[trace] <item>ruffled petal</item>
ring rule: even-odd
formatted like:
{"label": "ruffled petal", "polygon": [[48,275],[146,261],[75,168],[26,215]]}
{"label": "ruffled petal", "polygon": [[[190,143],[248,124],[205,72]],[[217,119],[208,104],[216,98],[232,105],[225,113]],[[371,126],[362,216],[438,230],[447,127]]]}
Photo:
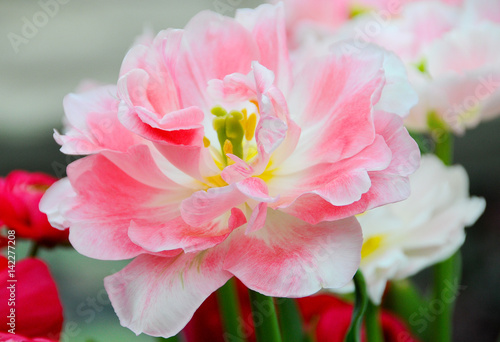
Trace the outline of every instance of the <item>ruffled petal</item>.
{"label": "ruffled petal", "polygon": [[[315,166],[296,174],[292,174],[288,177],[289,183],[294,184],[293,191],[284,192],[275,206],[310,223],[314,224],[324,220],[333,220],[348,217],[382,205],[399,201],[408,197],[410,192],[408,177],[419,167],[420,153],[417,145],[402,125],[402,120],[398,115],[381,112],[376,112],[374,122],[377,135],[374,143],[353,157],[337,163]],[[282,179],[276,177],[277,181],[269,184],[271,194],[282,189],[285,183]]]}
{"label": "ruffled petal", "polygon": [[240,182],[223,187],[210,188],[206,191],[202,190],[195,193],[187,199],[183,200],[180,207],[180,211],[185,222],[192,226],[199,227],[204,224],[213,220],[229,210],[242,204],[246,201],[250,199],[260,202],[271,202],[276,200],[269,197],[266,184],[259,178],[250,177]]}
{"label": "ruffled petal", "polygon": [[[126,259],[147,251],[132,242],[128,234],[129,226],[133,223],[140,226],[154,226],[161,222],[169,221],[179,216],[178,201],[192,192],[191,189],[183,187],[169,179],[160,171],[149,153],[144,150],[145,146],[140,146],[127,154],[115,155],[111,157],[118,164],[114,163],[103,155],[94,155],[79,160],[71,164],[68,168],[68,177],[71,183],[75,197],[66,198],[64,217],[70,228],[70,242],[81,254],[100,259]],[[147,179],[145,169],[150,171]],[[171,254],[177,253],[174,249]]]}
{"label": "ruffled petal", "polygon": [[372,106],[378,102],[382,88],[385,82],[383,68],[383,54],[377,53],[362,53],[351,56],[339,54],[310,60],[297,77],[289,99],[289,107],[291,118],[298,124],[302,131],[298,145],[291,158],[298,160],[305,166],[322,162],[333,162],[353,156],[372,143],[375,138],[375,132],[372,114]]}
{"label": "ruffled petal", "polygon": [[274,72],[276,76],[276,85],[285,93],[289,90],[291,79],[291,70],[287,44],[287,39],[284,15],[284,7],[281,3],[275,6],[267,4],[262,5],[253,10],[249,9],[238,9],[235,16],[236,20],[246,27],[252,34],[252,36],[257,43],[260,53],[260,57],[259,62],[264,66]]}
{"label": "ruffled petal", "polygon": [[63,102],[66,122],[63,134],[55,131],[54,138],[61,146],[61,151],[66,154],[72,154],[76,155],[85,154],[91,154],[106,150],[119,151],[126,151],[129,146],[139,143],[141,139],[133,133],[127,130],[118,120],[118,113],[119,101],[117,97],[117,86],[107,85],[109,86],[97,86],[91,88],[85,92],[76,94],[70,94],[65,97]]}
{"label": "ruffled petal", "polygon": [[184,106],[181,101],[174,69],[183,35],[183,30],[167,30],[159,33],[150,45],[138,45],[131,49],[124,60],[121,71],[121,76],[118,82],[118,94],[122,102],[119,113],[120,121],[130,130],[150,140],[163,143],[177,145],[202,145],[203,129],[201,123],[204,116],[203,112],[200,108],[189,106]]}
{"label": "ruffled petal", "polygon": [[355,218],[351,218],[332,222],[323,222],[314,226],[288,215],[268,209],[265,227],[257,231],[246,234],[244,230],[240,229],[233,232],[227,258],[224,264],[224,268],[231,272],[248,287],[265,295],[281,297],[298,297],[311,295],[322,288],[333,288],[342,286],[351,280],[359,265],[362,240],[361,229]]}
{"label": "ruffled petal", "polygon": [[250,70],[252,60],[258,60],[259,52],[257,47],[249,32],[240,24],[232,18],[225,17],[209,11],[198,13],[186,26],[183,43],[180,50],[176,73],[182,100],[185,106],[197,106],[208,110],[212,104],[207,95],[208,81],[215,79],[222,80],[226,75],[237,73],[246,75]]}
{"label": "ruffled petal", "polygon": [[137,334],[143,333],[154,336],[170,337],[176,334],[188,323],[195,311],[208,296],[230,279],[232,275],[222,269],[224,250],[212,249],[208,251],[197,253],[184,253],[176,257],[170,258],[142,255],[136,258],[120,272],[105,278],[105,286],[114,309],[120,319],[121,325],[127,327]]}

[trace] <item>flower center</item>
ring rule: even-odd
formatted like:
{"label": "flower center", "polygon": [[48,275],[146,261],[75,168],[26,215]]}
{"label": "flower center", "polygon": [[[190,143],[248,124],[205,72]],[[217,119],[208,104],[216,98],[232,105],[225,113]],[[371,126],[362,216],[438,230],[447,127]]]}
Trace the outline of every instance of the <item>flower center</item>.
{"label": "flower center", "polygon": [[[254,138],[257,121],[257,117],[255,113],[248,115],[247,110],[243,108],[241,111],[233,110],[228,113],[224,108],[217,106],[212,108],[211,112],[215,117],[213,120],[213,127],[217,134],[219,144],[221,149],[222,162],[226,167],[230,162],[227,157],[227,153],[232,154],[243,160],[248,160],[255,156],[257,151],[248,144]],[[210,141],[205,138],[203,143],[207,148],[210,144]]]}
{"label": "flower center", "polygon": [[383,239],[383,235],[375,235],[365,240],[362,246],[361,253],[362,260],[363,259],[367,257],[373,253],[379,248],[382,243]]}

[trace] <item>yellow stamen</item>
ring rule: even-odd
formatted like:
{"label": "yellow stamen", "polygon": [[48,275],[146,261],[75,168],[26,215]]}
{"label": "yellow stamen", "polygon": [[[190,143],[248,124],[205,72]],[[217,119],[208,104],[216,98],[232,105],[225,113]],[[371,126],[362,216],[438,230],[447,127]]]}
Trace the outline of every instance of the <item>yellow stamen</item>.
{"label": "yellow stamen", "polygon": [[205,178],[209,184],[208,188],[209,187],[215,186],[218,187],[223,187],[229,185],[222,179],[221,175],[217,175],[215,176],[207,177]]}
{"label": "yellow stamen", "polygon": [[379,235],[375,235],[365,240],[362,246],[361,253],[362,260],[363,259],[367,257],[376,251],[380,246],[382,244],[383,236]]}
{"label": "yellow stamen", "polygon": [[246,152],[246,154],[245,161],[249,162],[250,161],[256,156],[258,155],[258,151],[256,147],[252,146],[250,146]]}
{"label": "yellow stamen", "polygon": [[245,131],[245,137],[247,141],[249,141],[254,137],[256,126],[257,121],[257,117],[255,113],[252,113],[248,118],[245,123],[244,129]]}
{"label": "yellow stamen", "polygon": [[271,160],[270,160],[267,166],[265,171],[257,177],[261,179],[266,183],[267,183],[274,177],[274,173],[278,170],[276,168],[272,168],[273,161]]}
{"label": "yellow stamen", "polygon": [[250,102],[254,104],[256,107],[258,112],[260,113],[259,105],[257,101],[258,100],[250,100]]}
{"label": "yellow stamen", "polygon": [[210,144],[211,144],[209,139],[207,137],[203,137],[203,143],[205,148],[210,146]]}
{"label": "yellow stamen", "polygon": [[223,150],[225,155],[226,154],[232,154],[233,152],[233,146],[230,140],[228,139],[226,139],[224,143]]}

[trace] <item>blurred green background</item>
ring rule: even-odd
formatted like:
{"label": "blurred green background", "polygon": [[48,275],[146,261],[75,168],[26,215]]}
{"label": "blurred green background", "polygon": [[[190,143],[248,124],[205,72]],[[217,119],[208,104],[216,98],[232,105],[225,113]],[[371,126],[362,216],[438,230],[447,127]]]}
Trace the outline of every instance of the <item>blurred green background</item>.
{"label": "blurred green background", "polygon": [[[59,147],[52,139],[52,128],[61,128],[62,100],[66,94],[73,91],[84,78],[106,83],[115,83],[123,57],[134,40],[146,27],[156,31],[170,27],[182,28],[193,15],[206,8],[232,16],[236,7],[255,7],[260,1],[240,0],[191,1],[171,0],[138,1],[126,0],[89,1],[67,0],[15,1],[1,0],[0,5],[0,177],[15,169],[47,172],[60,177],[65,175],[65,166],[75,159],[59,152]],[[487,201],[487,209],[476,225],[468,230],[468,237],[462,251],[464,267],[462,284],[468,287],[458,298],[455,321],[455,341],[495,341],[499,335],[500,317],[500,266],[500,232],[498,224],[500,220],[500,119],[480,125],[456,140],[455,162],[464,165],[469,174],[472,194],[485,197]],[[58,284],[65,311],[65,328],[62,341],[81,342],[91,339],[97,342],[132,341],[154,341],[150,336],[136,336],[127,329],[121,327],[106,296],[103,286],[103,278],[121,269],[126,263],[93,260],[80,255],[69,248],[58,248],[52,251],[42,250],[39,256],[47,261]],[[30,33],[30,38],[14,48],[9,39],[11,33],[22,35],[27,22],[40,24]],[[24,245],[17,256],[23,255]]]}

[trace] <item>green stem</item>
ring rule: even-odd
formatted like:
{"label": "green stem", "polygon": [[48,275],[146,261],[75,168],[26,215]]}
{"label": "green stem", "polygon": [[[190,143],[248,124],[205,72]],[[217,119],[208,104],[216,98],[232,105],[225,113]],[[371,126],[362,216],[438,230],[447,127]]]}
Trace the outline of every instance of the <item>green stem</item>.
{"label": "green stem", "polygon": [[33,242],[30,249],[28,253],[28,257],[32,257],[33,258],[37,256],[39,249],[40,245],[36,242]]}
{"label": "green stem", "polygon": [[382,331],[381,326],[380,313],[379,306],[376,305],[369,299],[365,315],[365,324],[367,336],[367,342],[383,342],[384,340]]}
{"label": "green stem", "polygon": [[459,251],[446,260],[435,265],[434,270],[434,286],[433,297],[431,303],[440,303],[440,309],[433,324],[433,340],[446,342],[448,341],[452,341],[452,322],[455,298],[458,294],[458,290],[457,286],[460,279],[460,268],[461,261]]}
{"label": "green stem", "polygon": [[355,287],[355,301],[351,324],[347,333],[345,340],[347,342],[361,342],[361,331],[363,320],[364,315],[368,304],[368,296],[366,290],[366,284],[363,276],[360,270],[358,270],[353,278]]}
{"label": "green stem", "polygon": [[278,310],[279,316],[279,320],[283,341],[292,342],[302,342],[304,339],[303,327],[302,318],[297,306],[297,304],[294,299],[288,298],[279,298],[276,302]]}
{"label": "green stem", "polygon": [[282,341],[274,304],[272,297],[268,297],[257,292],[249,290],[251,305],[256,337],[257,342],[280,342]]}
{"label": "green stem", "polygon": [[182,340],[182,338],[178,335],[174,336],[171,336],[173,337],[167,338],[157,337],[157,341],[172,342],[181,342]]}
{"label": "green stem", "polygon": [[[430,303],[440,303],[442,308],[437,314],[433,326],[432,332],[433,336],[433,340],[437,341],[448,342],[452,340],[452,321],[455,295],[457,289],[449,289],[450,286],[455,287],[458,282],[457,262],[459,262],[458,258],[454,255],[446,260],[439,263],[434,266],[434,282],[433,297]],[[453,136],[448,130],[445,133],[441,134],[436,142],[435,149],[436,156],[440,158],[445,165],[451,165],[453,158]],[[455,294],[451,297],[446,297],[445,293],[451,290]]]}
{"label": "green stem", "polygon": [[413,285],[408,279],[393,281],[389,284],[387,293],[384,298],[383,307],[393,312],[406,321],[413,334],[418,337],[423,341],[430,341],[429,329],[427,329],[428,325],[426,322],[425,325],[417,324],[418,319],[421,315],[421,310],[427,308],[428,304]]}
{"label": "green stem", "polygon": [[217,291],[217,296],[220,314],[221,314],[224,328],[227,339],[233,341],[239,341],[243,342],[246,341],[246,336],[241,336],[240,321],[239,323],[240,314],[240,310],[236,286],[234,278],[231,278],[228,282]]}
{"label": "green stem", "polygon": [[453,160],[453,137],[452,133],[448,131],[444,131],[436,137],[434,154],[446,165],[451,165]]}

